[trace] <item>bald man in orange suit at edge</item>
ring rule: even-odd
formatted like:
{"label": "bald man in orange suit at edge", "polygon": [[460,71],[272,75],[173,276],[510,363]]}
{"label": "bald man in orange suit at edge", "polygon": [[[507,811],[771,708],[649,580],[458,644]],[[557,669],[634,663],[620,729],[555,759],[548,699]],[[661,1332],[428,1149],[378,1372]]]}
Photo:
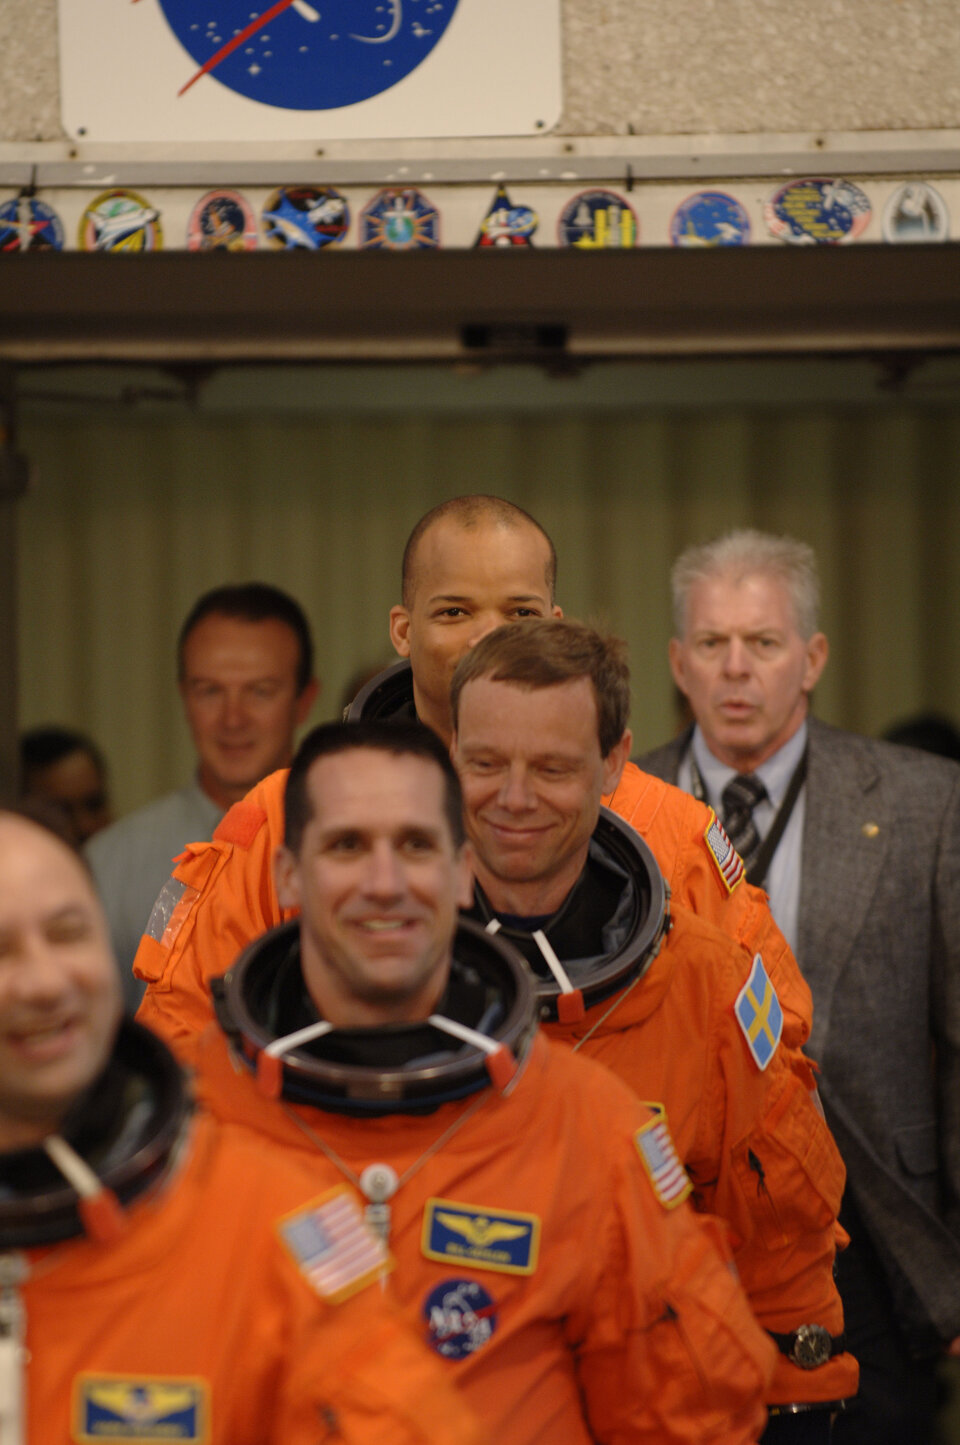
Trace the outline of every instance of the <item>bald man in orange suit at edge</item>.
{"label": "bald man in orange suit at edge", "polygon": [[437,1363],[385,1296],[379,1283],[390,1266],[386,1251],[326,1160],[309,1172],[271,1142],[193,1112],[184,1078],[162,1041],[121,1016],[120,984],[103,911],[81,858],[59,837],[22,815],[0,812],[0,1438],[9,1445],[109,1441],[130,1445],[166,1440],[215,1445],[461,1445],[486,1441]]}

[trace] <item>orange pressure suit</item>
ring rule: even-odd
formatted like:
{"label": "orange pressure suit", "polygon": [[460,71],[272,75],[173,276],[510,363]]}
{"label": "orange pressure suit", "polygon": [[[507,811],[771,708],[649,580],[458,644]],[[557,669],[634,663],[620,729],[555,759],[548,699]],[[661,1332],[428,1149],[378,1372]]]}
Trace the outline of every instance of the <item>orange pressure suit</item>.
{"label": "orange pressure suit", "polygon": [[[677,788],[627,762],[614,793],[602,801],[638,831],[652,851],[675,899],[698,915],[711,919],[725,932],[740,940],[752,955],[761,951],[784,1013],[783,1042],[789,1047],[803,1047],[810,1035],[813,999],[786,941],[772,918],[765,893],[745,882],[741,862],[712,810]],[[415,719],[412,668],[408,658],[389,666],[363,685],[344,715],[347,721]]]}
{"label": "orange pressure suit", "polygon": [[640,770],[634,763],[627,762],[614,793],[601,800],[639,833],[651,850],[675,900],[739,941],[751,956],[760,951],[784,1013],[783,1042],[787,1047],[800,1048],[809,1038],[813,1008],[811,992],[782,933],[774,921],[765,892],[746,882],[741,863],[713,810],[684,791]]}
{"label": "orange pressure suit", "polygon": [[[698,1218],[682,1200],[687,1180],[655,1117],[597,1064],[550,1043],[537,1030],[533,984],[517,955],[466,924],[458,932],[449,997],[480,990],[483,1016],[492,1010],[506,1022],[482,1038],[500,1048],[507,1070],[492,1087],[481,1050],[420,1025],[350,1031],[339,1055],[336,1032],[287,1056],[282,1081],[263,1068],[276,1036],[263,1021],[272,1008],[267,995],[303,996],[296,924],[260,939],[217,986],[219,1016],[233,1039],[234,1058],[218,1025],[208,1028],[197,1052],[202,1095],[217,1115],[244,1121],[326,1172],[328,1157],[373,1201],[386,1198],[388,1243],[397,1263],[387,1287],[419,1327],[497,1445],[698,1445],[755,1441],[763,1425],[762,1395],[772,1366],[772,1346],[754,1321],[731,1268],[722,1260],[722,1231],[715,1220]],[[426,1055],[382,1068],[376,1062],[418,1032],[427,1034]],[[369,1181],[387,1175],[395,1187],[379,1193]],[[323,1108],[292,1100],[323,1099]]]}
{"label": "orange pressure suit", "polygon": [[[311,1181],[288,1155],[245,1131],[203,1118],[182,1122],[169,1146],[169,1172],[156,1177],[163,1127],[137,1152],[151,1181],[114,1224],[100,1222],[100,1240],[83,1234],[72,1189],[29,1197],[6,1188],[14,1173],[36,1172],[32,1151],[2,1156],[3,1193],[0,1199],[0,1315],[9,1331],[0,1348],[28,1352],[18,1361],[4,1361],[4,1419],[9,1419],[11,1364],[18,1363],[30,1445],[107,1441],[127,1445],[174,1441],[210,1445],[456,1445],[487,1440],[431,1356],[364,1272],[364,1229],[358,1209],[345,1216],[337,1173],[325,1162]],[[128,1026],[138,1055],[150,1050],[141,1030]],[[51,1202],[69,1195],[70,1202],[50,1224]],[[131,1168],[126,1162],[115,1172],[130,1185]]]}
{"label": "orange pressure suit", "polygon": [[[756,1317],[782,1341],[801,1325],[815,1325],[837,1340],[837,1354],[814,1369],[799,1368],[782,1348],[767,1400],[772,1404],[834,1402],[856,1394],[858,1374],[855,1359],[842,1351],[843,1312],[833,1276],[837,1219],[845,1176],[844,1166],[815,1098],[812,1066],[802,1055],[781,1045],[778,1004],[759,954],[754,958],[707,921],[672,903],[667,914],[666,892],[653,859],[634,832],[606,810],[599,819],[579,889],[539,935],[559,959],[571,988],[566,998],[545,963],[535,936],[497,920],[480,887],[471,916],[520,948],[535,971],[547,1034],[601,1061],[653,1109],[665,1112],[679,1155],[691,1179],[697,1208],[720,1216],[732,1227],[735,1263]],[[586,941],[589,956],[576,956]]]}
{"label": "orange pressure suit", "polygon": [[[188,1055],[191,1035],[199,1033],[211,1017],[208,980],[224,972],[252,939],[295,914],[280,907],[274,884],[272,858],[283,839],[285,769],[263,780],[225,815],[209,843],[190,843],[157,901],[134,962],[134,973],[148,984],[137,1016]],[[740,861],[711,810],[683,791],[627,765],[610,805],[644,836],[670,886],[673,898],[735,937],[752,955],[760,951],[784,1011],[783,1044],[800,1048],[809,1035],[812,1006],[810,993],[760,891],[745,882]]]}

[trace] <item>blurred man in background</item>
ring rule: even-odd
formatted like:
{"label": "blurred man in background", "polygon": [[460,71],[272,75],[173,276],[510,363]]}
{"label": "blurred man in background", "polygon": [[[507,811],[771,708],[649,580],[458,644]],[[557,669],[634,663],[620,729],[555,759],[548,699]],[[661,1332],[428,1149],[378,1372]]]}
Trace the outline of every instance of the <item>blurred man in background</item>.
{"label": "blurred man in background", "polygon": [[20,797],[26,800],[40,800],[60,810],[66,827],[77,846],[82,846],[96,833],[109,826],[113,820],[105,761],[99,749],[90,738],[75,730],[53,725],[48,725],[27,730],[20,737]]}
{"label": "blurred man in background", "polygon": [[219,587],[199,598],[182,626],[178,648],[179,690],[197,756],[197,771],[191,782],[132,813],[93,839],[86,852],[102,895],[120,968],[131,980],[125,990],[128,1004],[135,1008],[143,991],[129,971],[156,896],[170,872],[171,862],[189,842],[210,838],[222,815],[260,779],[290,762],[297,729],[306,721],[319,691],[313,668],[313,649],[309,626],[300,606],[283,591],[263,583]]}

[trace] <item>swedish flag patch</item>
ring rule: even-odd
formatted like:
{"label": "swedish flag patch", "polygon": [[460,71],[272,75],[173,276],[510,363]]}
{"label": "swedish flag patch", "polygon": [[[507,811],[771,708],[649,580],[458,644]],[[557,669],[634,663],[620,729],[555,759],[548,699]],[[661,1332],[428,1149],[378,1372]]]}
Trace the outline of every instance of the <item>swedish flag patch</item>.
{"label": "swedish flag patch", "polygon": [[782,1034],[783,1014],[773,985],[766,972],[761,954],[756,953],[750,975],[736,999],[734,1011],[750,1052],[761,1071],[765,1070],[776,1052]]}
{"label": "swedish flag patch", "polygon": [[425,1257],[445,1262],[457,1261],[490,1271],[529,1275],[536,1269],[539,1245],[540,1219],[535,1215],[504,1211],[490,1211],[434,1197],[426,1202],[421,1249]]}
{"label": "swedish flag patch", "polygon": [[146,1377],[122,1375],[79,1375],[74,1386],[75,1439],[81,1443],[111,1441],[118,1445],[146,1445],[146,1441],[187,1442],[191,1445],[203,1445],[209,1438],[209,1391],[207,1382],[196,1378]]}

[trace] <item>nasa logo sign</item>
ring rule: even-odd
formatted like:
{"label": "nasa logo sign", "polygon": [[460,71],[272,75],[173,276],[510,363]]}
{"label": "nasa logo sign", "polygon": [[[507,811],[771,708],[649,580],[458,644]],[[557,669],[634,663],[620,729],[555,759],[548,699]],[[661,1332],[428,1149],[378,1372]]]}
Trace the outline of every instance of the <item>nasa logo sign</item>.
{"label": "nasa logo sign", "polygon": [[167,23],[198,68],[184,83],[181,94],[206,74],[236,93],[258,102],[290,110],[314,110],[340,107],[366,100],[395,86],[424,62],[444,35],[460,0],[433,0],[405,6],[405,0],[322,0],[318,6],[307,0],[282,0],[252,11],[247,0],[212,0],[200,7],[195,0],[159,0]]}

